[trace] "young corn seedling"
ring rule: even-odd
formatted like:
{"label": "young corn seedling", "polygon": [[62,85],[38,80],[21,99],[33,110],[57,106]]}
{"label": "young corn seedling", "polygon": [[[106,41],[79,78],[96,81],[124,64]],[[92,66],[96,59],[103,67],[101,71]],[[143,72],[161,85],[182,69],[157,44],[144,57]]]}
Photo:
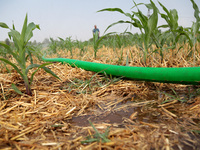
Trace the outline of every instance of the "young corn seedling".
{"label": "young corn seedling", "polygon": [[50,55],[51,53],[56,54],[58,45],[58,42],[52,38],[50,38],[51,44],[50,42],[49,47]]}
{"label": "young corn seedling", "polygon": [[176,101],[183,102],[181,103],[188,101],[186,99],[181,97],[177,94],[173,88],[171,88],[172,91],[174,95],[166,93],[162,93],[165,94],[167,96],[167,100],[163,101],[161,104],[167,103],[171,101],[178,100]]}
{"label": "young corn seedling", "polygon": [[93,35],[93,41],[94,55],[95,60],[97,56],[97,52],[100,47],[100,45],[103,39],[107,36],[113,33],[109,33],[103,36],[102,35],[99,39],[98,32],[95,32]]}
{"label": "young corn seedling", "polygon": [[70,38],[72,37],[67,37],[69,38],[65,38],[67,39],[63,42],[65,42],[65,48],[68,50],[66,51],[70,51],[71,58],[73,58],[73,51],[74,43],[72,39]]}
{"label": "young corn seedling", "polygon": [[[25,85],[27,95],[32,95],[31,88],[31,84],[33,80],[33,78],[35,74],[40,68],[44,69],[47,73],[49,73],[55,77],[59,79],[59,77],[46,67],[45,66],[50,64],[51,63],[47,63],[40,65],[31,63],[27,68],[26,65],[27,59],[28,57],[31,58],[31,51],[29,50],[27,45],[29,41],[33,35],[33,30],[37,28],[37,29],[41,29],[38,27],[40,26],[33,23],[34,22],[27,24],[27,15],[26,15],[21,33],[18,32],[15,28],[14,23],[12,29],[8,27],[5,23],[0,22],[0,27],[5,28],[11,30],[8,33],[9,38],[13,40],[14,45],[15,49],[14,49],[10,46],[2,42],[0,42],[0,45],[4,47],[10,55],[12,55],[14,59],[15,59],[17,63],[13,63],[7,59],[1,57],[0,60],[10,65],[19,73],[23,80]],[[31,77],[29,81],[28,74],[29,70],[34,68],[38,68],[31,74]],[[17,88],[15,84],[12,84],[12,87],[17,93],[22,94],[22,92]]]}
{"label": "young corn seedling", "polygon": [[77,47],[80,51],[79,55],[81,58],[86,51],[88,49],[86,47],[88,46],[88,42],[86,41],[84,42],[76,40],[75,43],[76,44],[75,47]]}
{"label": "young corn seedling", "polygon": [[98,32],[95,32],[93,35],[93,41],[94,55],[95,60],[96,58],[98,49],[99,49],[100,42],[102,39],[101,37],[99,40]]}
{"label": "young corn seedling", "polygon": [[[121,36],[120,37],[117,33],[116,35],[116,42],[117,42],[116,46],[118,49],[119,51],[120,49],[120,55],[116,54],[118,55],[118,63],[121,64],[123,60],[123,45],[122,41]],[[116,52],[117,52],[117,51],[116,50]]]}
{"label": "young corn seedling", "polygon": [[92,127],[96,133],[93,135],[87,136],[86,139],[88,140],[82,141],[81,142],[82,144],[86,143],[97,142],[101,142],[104,143],[109,142],[111,141],[107,138],[109,133],[109,128],[108,126],[105,132],[106,133],[100,133],[95,127],[89,119],[89,122]]}

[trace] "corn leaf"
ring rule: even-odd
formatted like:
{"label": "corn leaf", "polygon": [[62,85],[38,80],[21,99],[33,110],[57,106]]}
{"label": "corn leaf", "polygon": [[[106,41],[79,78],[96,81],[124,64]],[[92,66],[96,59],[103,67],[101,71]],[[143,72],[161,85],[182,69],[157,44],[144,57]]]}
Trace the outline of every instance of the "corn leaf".
{"label": "corn leaf", "polygon": [[9,60],[2,58],[0,58],[1,61],[3,61],[8,64],[12,66],[22,77],[23,79],[24,76],[21,72],[19,68],[14,64],[9,61]]}
{"label": "corn leaf", "polygon": [[10,46],[9,46],[6,44],[2,42],[0,42],[0,45],[4,47],[6,50],[7,48],[8,53],[12,55],[13,55],[13,56],[15,59],[18,58],[16,54],[11,50]]}
{"label": "corn leaf", "polygon": [[9,27],[7,26],[8,25],[2,22],[0,22],[0,27],[9,29]]}
{"label": "corn leaf", "polygon": [[[26,14],[23,26],[21,33],[20,40],[20,44],[24,46],[25,39],[24,41],[24,39],[26,34],[27,26],[27,22],[28,18],[27,20],[27,14]],[[22,46],[22,48],[23,48],[23,47]]]}
{"label": "corn leaf", "polygon": [[27,75],[29,70],[40,66],[39,64],[33,64],[29,65],[26,69],[25,74]]}
{"label": "corn leaf", "polygon": [[142,27],[147,33],[148,28],[147,27],[147,23],[148,17],[146,16],[138,9],[138,13],[135,13],[135,16],[137,16],[139,20],[137,21],[141,22],[142,26]]}
{"label": "corn leaf", "polygon": [[159,28],[168,28],[170,26],[166,24],[167,25],[161,25],[157,27]]}
{"label": "corn leaf", "polygon": [[158,2],[163,9],[167,14],[167,16],[170,16],[170,12],[168,10],[163,4],[158,1]]}
{"label": "corn leaf", "polygon": [[41,65],[37,64],[33,64],[29,65],[26,69],[26,73],[28,73],[29,70],[33,68],[37,68],[32,74],[31,76],[30,83],[31,84],[33,80],[33,78],[36,72],[41,68],[43,69],[48,73],[61,80],[56,74],[49,69],[50,68],[44,67],[50,64],[52,63],[46,63]]}
{"label": "corn leaf", "polygon": [[13,30],[15,30],[15,26],[13,22],[12,28],[13,26]]}
{"label": "corn leaf", "polygon": [[195,133],[200,134],[200,130],[190,130]]}
{"label": "corn leaf", "polygon": [[134,2],[134,0],[133,1],[134,5],[131,9],[132,9],[140,5],[144,5],[144,3],[138,3],[138,4]]}
{"label": "corn leaf", "polygon": [[166,7],[159,2],[158,2],[162,8],[166,13],[167,14],[162,14],[161,12],[161,17],[167,22],[169,26],[172,31],[177,29],[178,27],[178,13],[176,9],[173,9],[169,11],[168,10]]}
{"label": "corn leaf", "polygon": [[97,12],[109,11],[112,12],[118,12],[124,14],[126,13],[122,12],[124,11],[119,8],[106,8],[98,11]]}
{"label": "corn leaf", "polygon": [[153,13],[148,20],[148,26],[150,34],[157,28],[158,18],[158,12],[156,7],[154,3],[151,1],[152,6],[153,10]]}
{"label": "corn leaf", "polygon": [[164,20],[165,18],[165,21],[169,24],[167,25],[172,26],[171,21],[168,19],[172,17],[169,16],[171,15],[167,8],[163,5],[162,6],[162,2],[161,4],[158,0],[158,2],[163,9],[167,14],[168,15],[166,15],[162,13],[161,12],[161,16]]}
{"label": "corn leaf", "polygon": [[20,33],[18,31],[10,29],[12,30],[8,33],[9,37],[12,37],[15,47],[16,45],[17,50],[21,50],[23,46],[22,45],[20,42]]}
{"label": "corn leaf", "polygon": [[60,37],[57,37],[61,40],[60,41],[64,42],[65,40]]}
{"label": "corn leaf", "polygon": [[191,47],[193,47],[193,43],[188,33],[182,30],[176,30],[177,33],[179,33],[176,38],[175,41],[177,42],[179,40],[180,36],[184,35],[188,40]]}
{"label": "corn leaf", "polygon": [[126,13],[122,10],[119,8],[106,8],[98,11],[97,12],[109,11],[112,12],[118,12],[132,19],[133,17],[134,16],[129,13]]}
{"label": "corn leaf", "polygon": [[[42,69],[43,69],[48,73],[60,80],[61,80],[57,75],[48,68],[46,67],[42,67]],[[48,65],[48,64],[47,63],[47,65]]]}
{"label": "corn leaf", "polygon": [[[108,136],[108,134],[109,130],[106,130],[106,134],[103,134],[99,133],[99,132],[95,127],[90,120],[88,120],[90,124],[96,133],[96,135],[97,137],[102,139],[102,142],[106,142],[104,143],[109,142],[110,142],[109,138],[108,140],[106,136]],[[108,129],[109,129],[109,128],[108,127]]]}
{"label": "corn leaf", "polygon": [[173,26],[173,30],[176,30],[178,27],[178,13],[176,9],[172,9],[174,10],[170,10],[170,15],[171,13],[170,17],[170,21],[171,21]]}
{"label": "corn leaf", "polygon": [[17,93],[21,95],[23,95],[23,94],[16,86],[16,85],[12,83],[11,87],[12,87],[13,90]]}
{"label": "corn leaf", "polygon": [[25,43],[27,43],[33,35],[32,31],[37,28],[40,29],[39,26],[34,24],[35,23],[30,23],[27,28],[24,40]]}
{"label": "corn leaf", "polygon": [[196,18],[196,22],[193,22],[192,29],[195,36],[199,31],[200,25],[200,15],[199,17],[200,11],[197,5],[194,1],[195,0],[191,0],[192,4],[193,4],[194,12],[194,17]]}
{"label": "corn leaf", "polygon": [[195,9],[194,13],[194,17],[195,17],[198,22],[200,18],[199,16],[200,12],[200,11],[197,5],[194,1],[195,0],[191,0],[191,1],[193,5],[194,11]]}

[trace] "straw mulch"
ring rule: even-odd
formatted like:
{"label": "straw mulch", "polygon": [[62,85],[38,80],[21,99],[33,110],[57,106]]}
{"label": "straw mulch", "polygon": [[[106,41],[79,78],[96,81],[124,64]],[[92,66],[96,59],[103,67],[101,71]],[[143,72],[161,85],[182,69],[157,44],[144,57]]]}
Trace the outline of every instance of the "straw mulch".
{"label": "straw mulch", "polygon": [[[15,83],[24,93],[25,91],[21,77],[14,71],[8,73],[5,68],[1,70],[0,79],[0,85],[1,89],[0,96],[0,149],[86,149],[111,149],[124,150],[128,149],[145,150],[155,149],[159,150],[164,149],[168,150],[172,149],[176,150],[193,149],[197,150],[200,146],[200,97],[197,92],[198,86],[158,83],[149,83],[142,81],[135,81],[113,78],[109,78],[104,75],[98,74],[78,68],[73,68],[66,64],[54,63],[48,67],[59,76],[61,80],[56,79],[42,70],[35,75],[32,87],[33,96],[29,96],[25,94],[21,96],[15,93],[11,88],[11,83]],[[186,60],[186,55],[178,55],[175,57],[170,57],[170,51],[166,58],[162,63],[158,60],[159,56],[150,56],[147,63],[151,66],[160,66],[164,67],[179,66],[190,66],[193,60]],[[83,60],[113,64],[118,64],[119,60],[118,53],[104,47],[99,50],[97,59],[93,60],[93,52],[90,50],[80,58]],[[111,141],[107,143],[100,142],[82,143],[88,135],[92,135],[96,133],[88,121],[89,119],[100,133],[104,133],[107,127],[111,127],[107,138]],[[134,46],[124,49],[124,59],[129,51],[130,59],[129,64],[132,66],[144,66],[138,56],[139,54]],[[69,57],[70,53],[64,52],[62,56]],[[126,65],[126,60],[121,60],[121,65]],[[73,59],[79,59],[80,57],[77,53]],[[198,59],[195,65],[199,65],[200,61]],[[179,101],[186,99],[186,102]],[[163,104],[162,101],[169,101]]]}

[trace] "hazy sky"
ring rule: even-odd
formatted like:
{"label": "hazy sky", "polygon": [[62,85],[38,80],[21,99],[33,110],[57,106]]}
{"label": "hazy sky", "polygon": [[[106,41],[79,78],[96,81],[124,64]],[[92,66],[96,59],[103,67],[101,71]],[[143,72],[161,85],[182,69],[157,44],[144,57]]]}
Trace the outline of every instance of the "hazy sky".
{"label": "hazy sky", "polygon": [[[34,40],[42,42],[45,38],[49,38],[51,37],[55,39],[58,37],[65,38],[70,36],[74,39],[83,40],[81,41],[87,40],[92,37],[92,30],[95,24],[99,28],[102,35],[105,30],[110,24],[119,20],[129,20],[128,18],[116,12],[96,12],[100,9],[118,7],[127,12],[131,12],[131,7],[134,5],[132,0],[0,0],[0,22],[4,22],[11,28],[13,21],[15,25],[17,30],[21,32],[21,30],[26,13],[28,14],[28,23],[33,22],[40,25],[41,30],[34,30],[34,35],[32,41]],[[163,5],[169,9],[177,9],[179,16],[179,24],[185,27],[191,26],[193,20],[195,21],[194,15],[194,11],[190,0],[159,0]],[[124,24],[125,25],[117,25],[109,30],[108,31],[122,32],[129,26]],[[0,41],[4,40],[8,37],[7,33],[9,30],[4,29],[0,27]],[[149,3],[149,0],[135,0],[136,3],[140,2]],[[147,11],[146,7],[141,7],[142,12],[147,15]],[[156,0],[153,0],[156,4],[161,12],[163,12]],[[200,0],[194,0],[198,6],[200,9]],[[160,17],[159,24],[164,24],[165,22]],[[132,28],[132,33],[137,32],[138,31]]]}

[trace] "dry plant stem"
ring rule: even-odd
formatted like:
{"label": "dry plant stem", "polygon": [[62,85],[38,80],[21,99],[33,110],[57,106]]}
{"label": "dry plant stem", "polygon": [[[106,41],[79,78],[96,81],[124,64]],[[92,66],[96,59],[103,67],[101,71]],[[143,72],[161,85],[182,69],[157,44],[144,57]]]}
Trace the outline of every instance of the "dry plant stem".
{"label": "dry plant stem", "polygon": [[2,102],[3,105],[0,107],[0,112],[7,104],[7,102],[3,104]]}
{"label": "dry plant stem", "polygon": [[163,111],[171,116],[176,118],[177,116],[169,111],[163,107],[161,107]]}
{"label": "dry plant stem", "polygon": [[18,106],[20,105],[16,105],[12,107],[7,109],[6,111],[0,113],[0,116],[5,114],[9,112],[13,109],[17,107]]}
{"label": "dry plant stem", "polygon": [[38,125],[33,125],[35,126],[31,127],[30,131],[29,128],[27,131],[27,129],[23,131],[22,132],[21,134],[16,136],[12,138],[11,139],[11,140],[15,140],[24,135],[33,131],[37,130],[37,129],[42,127],[43,126],[36,124]]}
{"label": "dry plant stem", "polygon": [[9,128],[13,128],[14,130],[18,130],[20,128],[17,126],[15,126],[7,122],[0,121],[0,124],[6,128],[8,127]]}
{"label": "dry plant stem", "polygon": [[159,128],[159,126],[153,124],[142,122],[140,122],[141,124],[149,126],[155,128]]}
{"label": "dry plant stem", "polygon": [[3,99],[6,100],[4,93],[4,89],[2,84],[1,82],[1,86],[3,97]]}

